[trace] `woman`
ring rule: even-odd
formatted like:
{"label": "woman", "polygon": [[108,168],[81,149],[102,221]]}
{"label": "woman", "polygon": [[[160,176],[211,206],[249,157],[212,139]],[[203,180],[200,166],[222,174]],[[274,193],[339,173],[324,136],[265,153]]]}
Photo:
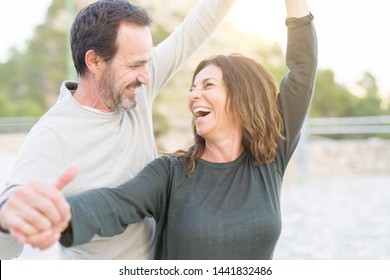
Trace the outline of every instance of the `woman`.
{"label": "woman", "polygon": [[261,66],[249,58],[237,55],[227,56],[217,56],[201,62],[195,71],[189,97],[189,108],[195,117],[193,123],[195,143],[188,151],[179,151],[170,156],[163,156],[150,163],[137,177],[115,189],[100,189],[67,198],[73,211],[72,228],[65,231],[60,241],[67,246],[88,242],[95,234],[110,236],[122,233],[129,223],[134,223],[145,217],[154,217],[158,226],[155,259],[271,259],[281,230],[280,195],[283,174],[297,144],[303,122],[308,111],[314,84],[317,60],[315,32],[312,23],[312,16],[307,12],[307,16],[286,19],[289,32],[287,63],[290,70],[281,83],[279,95],[273,77]]}
{"label": "woman", "polygon": [[88,242],[96,234],[105,237],[121,234],[128,225],[147,217],[154,217],[157,223],[155,259],[271,259],[281,230],[280,194],[284,171],[298,143],[300,131],[309,108],[314,86],[317,62],[317,50],[316,37],[311,15],[304,0],[286,0],[288,34],[287,65],[290,70],[282,80],[279,94],[272,76],[260,65],[251,59],[239,55],[217,56],[201,62],[195,71],[189,97],[189,108],[194,117],[193,126],[196,143],[186,151],[179,151],[170,156],[163,156],[150,163],[133,179],[114,189],[96,189],[66,198],[72,209],[73,216],[70,226],[63,232],[60,242],[67,247]]}

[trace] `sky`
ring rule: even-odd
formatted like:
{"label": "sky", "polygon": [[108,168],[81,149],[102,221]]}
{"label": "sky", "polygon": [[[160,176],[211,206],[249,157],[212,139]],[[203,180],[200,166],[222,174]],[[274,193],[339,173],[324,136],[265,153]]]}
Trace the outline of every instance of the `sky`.
{"label": "sky", "polygon": [[[390,60],[390,38],[389,34],[390,22],[390,1],[376,0],[307,0],[310,9],[314,17],[318,40],[319,54],[319,67],[333,70],[336,75],[336,80],[341,83],[350,86],[362,78],[363,72],[369,72],[374,75],[383,97],[390,99],[390,71],[388,67]],[[283,22],[286,14],[283,0],[238,0],[233,12],[237,22],[242,27],[263,37],[276,41],[285,49],[286,29]]]}
{"label": "sky", "polygon": [[[390,60],[390,36],[386,35],[390,26],[390,16],[388,16],[390,5],[388,1],[382,0],[308,0],[309,7],[315,18],[315,23],[318,37],[319,49],[319,67],[333,70],[336,75],[336,80],[348,86],[352,85],[361,78],[364,72],[370,72],[376,79],[382,95],[386,98],[390,98],[390,77],[388,67]],[[1,0],[0,5],[0,62],[5,62],[9,47],[23,48],[27,39],[31,38],[32,32],[36,25],[43,23],[48,8],[52,0],[23,0],[23,8],[20,10],[20,1],[10,0]],[[284,0],[238,0],[229,16],[242,29],[267,39],[275,41],[284,49],[286,40],[286,29],[284,25],[285,13]]]}
{"label": "sky", "polygon": [[16,47],[21,50],[25,45],[26,40],[29,40],[32,36],[34,28],[38,25],[43,23],[45,19],[46,13],[52,1],[53,0],[24,0],[20,1],[12,0],[1,0],[0,5],[0,36],[1,40],[0,45],[0,63],[6,61],[8,52],[11,47]]}

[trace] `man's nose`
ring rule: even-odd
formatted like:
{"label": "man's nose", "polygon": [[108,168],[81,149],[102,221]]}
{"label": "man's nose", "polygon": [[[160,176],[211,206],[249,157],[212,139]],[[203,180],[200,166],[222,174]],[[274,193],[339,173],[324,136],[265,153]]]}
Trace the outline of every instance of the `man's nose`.
{"label": "man's nose", "polygon": [[139,75],[137,76],[137,80],[141,83],[145,85],[147,85],[149,83],[150,77],[149,67],[146,64],[140,71]]}

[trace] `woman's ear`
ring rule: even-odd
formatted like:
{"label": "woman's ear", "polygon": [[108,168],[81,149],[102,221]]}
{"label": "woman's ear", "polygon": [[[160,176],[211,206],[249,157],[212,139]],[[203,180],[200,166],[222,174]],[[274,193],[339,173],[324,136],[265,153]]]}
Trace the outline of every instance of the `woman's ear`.
{"label": "woman's ear", "polygon": [[102,69],[103,63],[104,62],[99,55],[98,56],[94,50],[88,50],[85,56],[85,62],[87,67],[91,73],[96,73],[100,70],[98,69]]}

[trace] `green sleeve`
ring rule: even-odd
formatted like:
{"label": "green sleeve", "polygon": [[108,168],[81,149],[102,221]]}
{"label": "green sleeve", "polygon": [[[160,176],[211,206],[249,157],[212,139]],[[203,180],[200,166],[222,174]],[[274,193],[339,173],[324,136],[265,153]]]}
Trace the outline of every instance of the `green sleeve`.
{"label": "green sleeve", "polygon": [[137,176],[123,184],[115,188],[98,188],[75,195],[67,197],[67,201],[71,204],[72,218],[70,227],[63,233],[60,241],[63,246],[72,246],[82,244],[91,240],[96,234],[103,237],[109,237],[123,233],[129,224],[135,223],[146,217],[154,217],[157,223],[161,213],[165,213],[166,197],[167,190],[169,183],[169,175],[170,171],[168,161],[165,157],[161,157],[148,164]]}
{"label": "green sleeve", "polygon": [[282,168],[285,168],[297,145],[302,127],[309,110],[314,90],[318,59],[317,40],[315,28],[313,22],[313,16],[310,14],[301,18],[289,18],[285,21],[288,28],[288,36],[286,56],[286,64],[289,70],[283,79],[280,86],[279,103],[284,121],[286,141],[281,142],[279,146],[282,154]]}

